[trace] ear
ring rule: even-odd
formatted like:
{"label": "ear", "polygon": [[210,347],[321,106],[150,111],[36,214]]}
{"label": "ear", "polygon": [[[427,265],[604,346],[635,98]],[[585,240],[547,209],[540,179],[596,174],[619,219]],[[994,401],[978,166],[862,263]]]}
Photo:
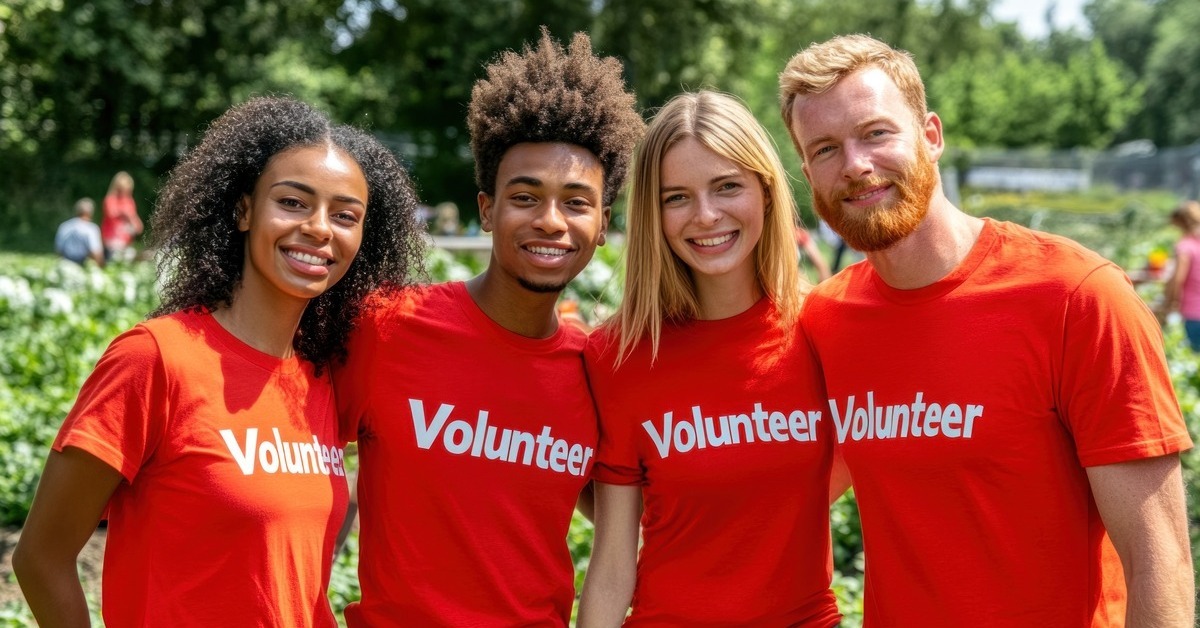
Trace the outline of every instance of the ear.
{"label": "ear", "polygon": [[477,196],[477,202],[480,218],[482,231],[487,232],[492,232],[493,228],[492,220],[493,198],[489,195],[481,191]]}
{"label": "ear", "polygon": [[236,212],[237,218],[237,229],[241,232],[247,232],[250,228],[250,221],[252,209],[252,203],[249,195],[243,195],[238,204]]}
{"label": "ear", "polygon": [[598,242],[598,246],[604,246],[606,242],[607,230],[610,223],[611,215],[612,211],[610,206],[602,208],[601,221],[600,236]]}
{"label": "ear", "polygon": [[922,137],[926,143],[930,157],[933,162],[937,162],[944,151],[944,141],[942,124],[938,115],[932,111],[926,114],[922,130]]}

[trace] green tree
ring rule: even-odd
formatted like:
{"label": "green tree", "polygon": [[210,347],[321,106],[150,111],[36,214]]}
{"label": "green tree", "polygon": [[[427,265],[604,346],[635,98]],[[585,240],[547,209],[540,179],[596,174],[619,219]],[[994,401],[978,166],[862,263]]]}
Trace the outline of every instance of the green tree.
{"label": "green tree", "polygon": [[1181,145],[1200,141],[1200,36],[1200,3],[1180,1],[1164,3],[1162,18],[1155,28],[1155,40],[1146,63],[1145,75],[1146,89],[1146,105],[1141,117],[1141,125],[1137,128],[1160,145]]}

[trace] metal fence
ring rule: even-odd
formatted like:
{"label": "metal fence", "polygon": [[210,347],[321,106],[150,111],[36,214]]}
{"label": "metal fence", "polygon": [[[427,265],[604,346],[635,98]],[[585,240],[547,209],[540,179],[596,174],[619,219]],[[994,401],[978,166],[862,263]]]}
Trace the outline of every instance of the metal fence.
{"label": "metal fence", "polygon": [[959,183],[976,188],[1022,191],[1040,190],[1053,191],[1086,190],[1095,186],[1110,186],[1123,190],[1156,189],[1167,190],[1185,198],[1200,198],[1200,143],[1184,147],[1157,149],[1148,142],[1129,142],[1109,151],[979,150],[951,159],[951,164],[960,170]]}

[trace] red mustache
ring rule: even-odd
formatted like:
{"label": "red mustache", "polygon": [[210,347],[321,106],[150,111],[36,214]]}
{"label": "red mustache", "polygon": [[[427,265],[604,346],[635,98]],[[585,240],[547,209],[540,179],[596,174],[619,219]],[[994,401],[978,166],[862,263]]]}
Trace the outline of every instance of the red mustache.
{"label": "red mustache", "polygon": [[882,177],[876,177],[869,179],[852,183],[835,191],[831,198],[845,200],[859,195],[865,191],[895,184],[894,180]]}

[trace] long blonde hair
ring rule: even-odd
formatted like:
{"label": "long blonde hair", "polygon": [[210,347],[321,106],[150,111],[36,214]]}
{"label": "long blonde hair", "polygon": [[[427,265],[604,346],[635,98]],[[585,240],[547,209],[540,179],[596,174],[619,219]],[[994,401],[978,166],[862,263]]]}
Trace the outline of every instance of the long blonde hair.
{"label": "long blonde hair", "polygon": [[120,171],[115,174],[110,183],[108,190],[107,195],[114,195],[123,192],[127,194],[131,194],[134,186],[132,177],[126,171]]}
{"label": "long blonde hair", "polygon": [[741,101],[727,94],[707,90],[676,95],[655,116],[635,159],[633,182],[628,211],[624,299],[609,324],[615,327],[619,343],[616,364],[622,363],[644,337],[651,343],[652,359],[656,358],[664,321],[686,321],[699,317],[699,303],[690,269],[672,252],[663,233],[661,195],[661,164],[666,151],[684,138],[693,138],[715,153],[758,175],[766,196],[763,232],[754,250],[756,274],[762,291],[775,303],[781,326],[791,326],[798,317],[802,297],[810,287],[799,272],[794,230],[796,210],[789,182],[771,138]]}

